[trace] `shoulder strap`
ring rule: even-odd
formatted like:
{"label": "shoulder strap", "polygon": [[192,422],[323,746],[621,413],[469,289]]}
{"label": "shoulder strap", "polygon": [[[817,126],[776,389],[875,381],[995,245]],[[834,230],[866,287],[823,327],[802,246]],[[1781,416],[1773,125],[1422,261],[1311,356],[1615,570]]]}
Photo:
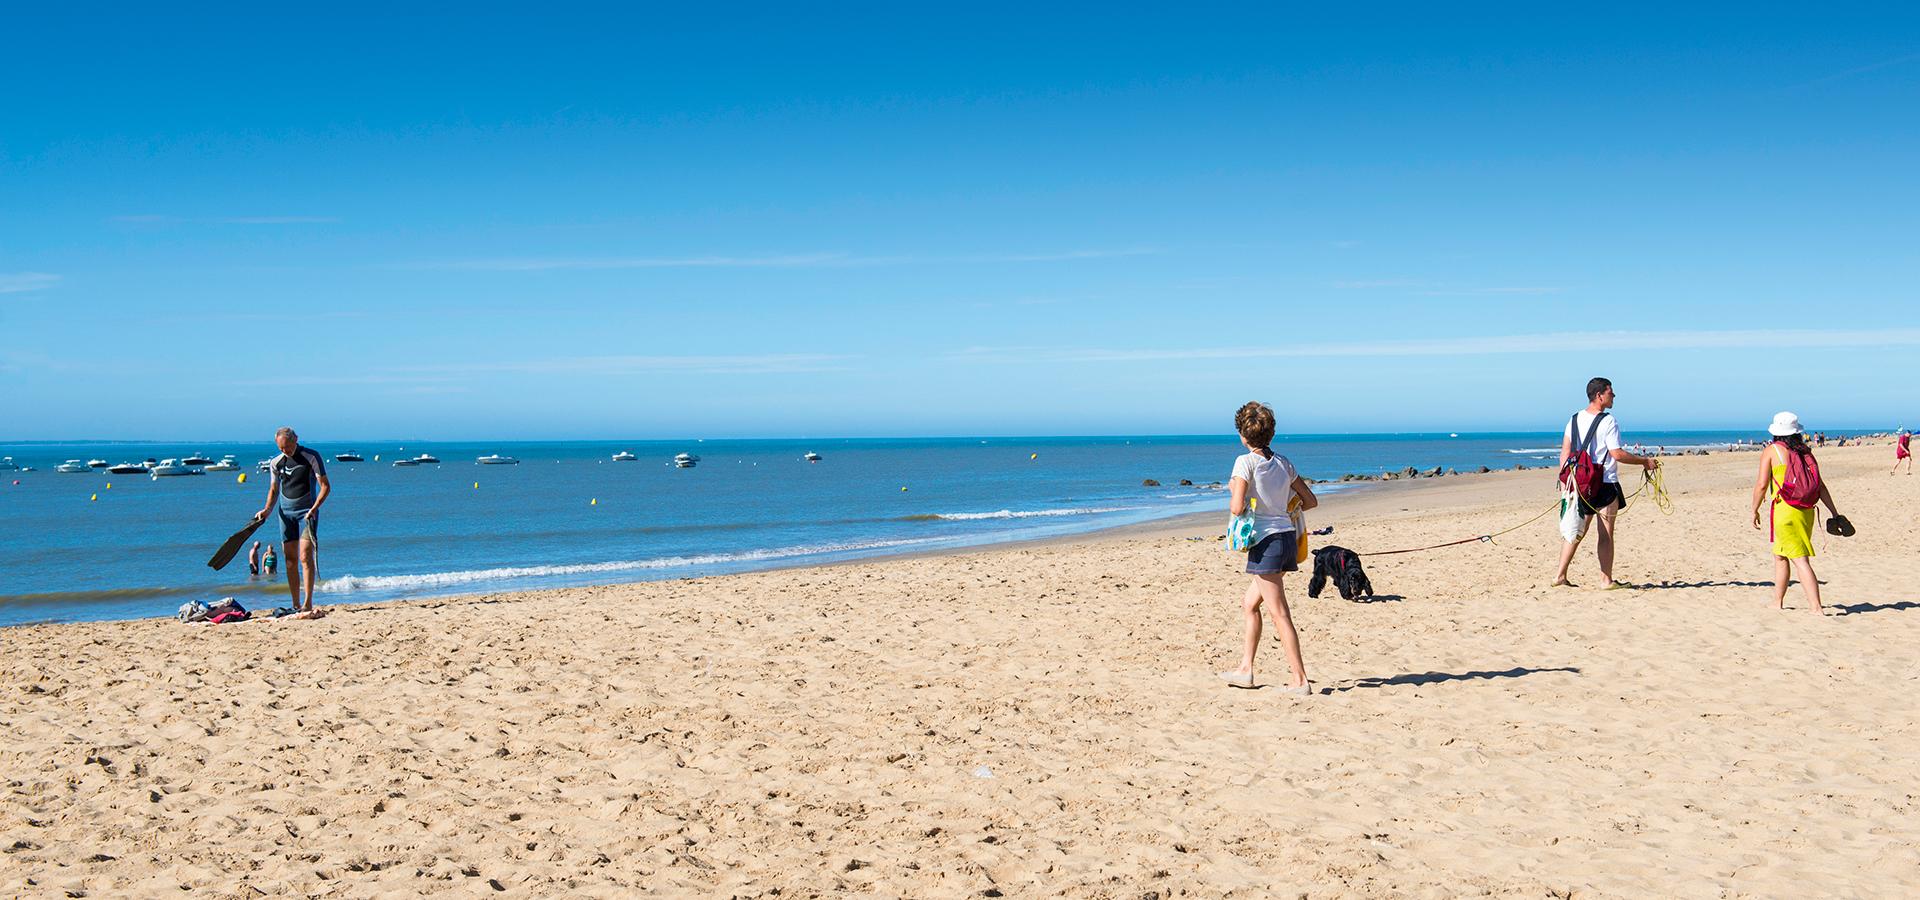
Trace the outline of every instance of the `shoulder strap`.
{"label": "shoulder strap", "polygon": [[[1602,419],[1607,416],[1607,412],[1603,411],[1595,415],[1584,438],[1578,448],[1583,452],[1591,452],[1590,448],[1596,436],[1598,427]],[[1577,412],[1574,417],[1574,421],[1577,422]]]}

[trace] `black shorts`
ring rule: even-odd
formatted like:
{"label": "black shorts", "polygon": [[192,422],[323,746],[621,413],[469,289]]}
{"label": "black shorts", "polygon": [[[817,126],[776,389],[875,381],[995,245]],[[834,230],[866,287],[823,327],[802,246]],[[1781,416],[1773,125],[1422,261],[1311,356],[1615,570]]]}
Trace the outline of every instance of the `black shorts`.
{"label": "black shorts", "polygon": [[1288,531],[1270,535],[1258,541],[1249,549],[1245,572],[1251,574],[1275,574],[1298,571],[1298,546],[1296,533]]}
{"label": "black shorts", "polygon": [[1596,511],[1604,510],[1611,504],[1617,504],[1616,513],[1625,509],[1627,504],[1625,495],[1618,482],[1603,482],[1595,488],[1592,500],[1583,502],[1582,517],[1591,517]]}

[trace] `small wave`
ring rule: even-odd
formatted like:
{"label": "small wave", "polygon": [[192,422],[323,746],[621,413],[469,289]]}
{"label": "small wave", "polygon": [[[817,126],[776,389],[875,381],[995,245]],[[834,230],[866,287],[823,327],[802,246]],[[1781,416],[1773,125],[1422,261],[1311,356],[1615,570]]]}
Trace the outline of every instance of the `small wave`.
{"label": "small wave", "polygon": [[1506,449],[1502,451],[1511,454],[1527,454],[1531,455],[1540,454],[1556,454],[1560,451],[1560,447],[1547,447],[1545,448],[1524,448]]}
{"label": "small wave", "polygon": [[581,564],[516,567],[386,576],[344,576],[322,582],[317,588],[323,593],[342,593],[370,590],[410,590],[525,578],[652,570],[755,561],[887,548],[925,543],[934,539],[910,539],[768,549],[736,553],[665,557],[653,559]]}
{"label": "small wave", "polygon": [[1139,510],[1147,507],[1083,507],[1017,511],[1009,509],[988,512],[971,512],[927,514],[903,517],[903,520],[938,520],[961,521],[1053,517],[1086,515]]}

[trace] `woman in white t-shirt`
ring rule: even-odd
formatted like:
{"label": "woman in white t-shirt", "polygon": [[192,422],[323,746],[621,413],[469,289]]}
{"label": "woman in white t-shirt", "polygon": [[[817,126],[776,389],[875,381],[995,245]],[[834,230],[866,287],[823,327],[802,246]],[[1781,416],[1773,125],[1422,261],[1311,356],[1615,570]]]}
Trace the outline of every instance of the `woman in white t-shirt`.
{"label": "woman in white t-shirt", "polygon": [[1254,540],[1249,552],[1245,571],[1253,576],[1242,601],[1245,620],[1244,654],[1239,667],[1219,675],[1231,685],[1249,688],[1254,686],[1254,662],[1262,631],[1260,608],[1264,603],[1273,618],[1294,677],[1283,692],[1303,696],[1311,693],[1304,663],[1281,581],[1286,572],[1298,570],[1298,536],[1288,507],[1297,497],[1300,510],[1314,509],[1318,501],[1305,479],[1300,477],[1290,462],[1270,449],[1276,422],[1270,407],[1250,401],[1236,413],[1236,428],[1249,452],[1236,459],[1230,481],[1230,515],[1243,515],[1251,506],[1255,527]]}

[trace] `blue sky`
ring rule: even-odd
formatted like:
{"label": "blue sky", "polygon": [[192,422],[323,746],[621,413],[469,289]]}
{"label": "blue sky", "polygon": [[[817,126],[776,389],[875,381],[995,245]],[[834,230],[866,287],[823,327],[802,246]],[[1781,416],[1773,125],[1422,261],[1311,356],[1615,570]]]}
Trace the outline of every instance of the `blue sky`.
{"label": "blue sky", "polygon": [[1593,374],[1614,377],[1630,427],[1760,427],[1781,407],[1838,428],[1920,421],[1910,368],[1919,344],[1920,18],[1908,8],[1641,7],[1559,13],[1523,6],[1462,11],[1423,4],[1337,11],[1257,6],[1178,11],[1142,6],[669,10],[579,6],[533,13],[475,4],[409,13],[343,5],[302,15],[238,7],[187,14],[145,6],[10,12],[0,114],[0,439],[247,437],[284,423],[346,439],[1216,432],[1249,397],[1274,403],[1288,432],[1555,429]]}

